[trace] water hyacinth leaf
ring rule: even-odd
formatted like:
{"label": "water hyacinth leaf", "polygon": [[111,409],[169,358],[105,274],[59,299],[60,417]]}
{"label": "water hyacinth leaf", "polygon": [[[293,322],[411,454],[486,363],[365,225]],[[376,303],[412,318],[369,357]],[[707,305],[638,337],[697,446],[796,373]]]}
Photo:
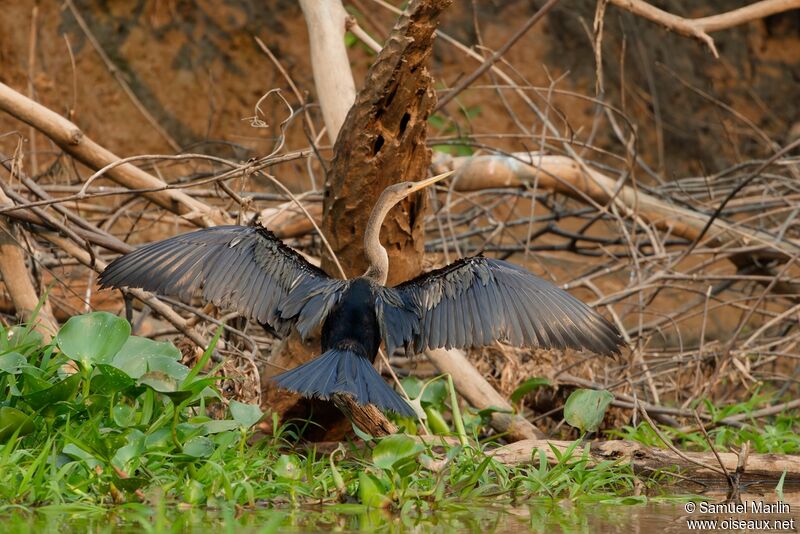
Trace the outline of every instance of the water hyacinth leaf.
{"label": "water hyacinth leaf", "polygon": [[373,464],[378,467],[384,469],[392,469],[415,458],[424,448],[421,444],[409,436],[401,434],[395,434],[382,439],[375,447],[372,454]]}
{"label": "water hyacinth leaf", "polygon": [[92,392],[106,395],[126,390],[136,385],[135,380],[129,376],[123,371],[111,365],[105,364],[98,364],[96,367],[97,371],[96,375],[92,377],[90,388]]}
{"label": "water hyacinth leaf", "polygon": [[130,335],[130,325],[126,320],[107,312],[95,312],[88,314],[71,317],[58,332],[56,339],[59,349],[69,358],[80,363],[85,367],[89,367],[99,363],[109,363],[122,347]]}
{"label": "water hyacinth leaf", "polygon": [[213,420],[203,423],[203,427],[206,434],[215,434],[228,431],[234,430],[240,427],[240,423],[234,420]]}
{"label": "water hyacinth leaf", "polygon": [[282,454],[274,464],[273,469],[275,475],[281,478],[292,480],[298,480],[302,474],[299,459],[294,455],[290,455]]}
{"label": "water hyacinth leaf", "polygon": [[118,449],[114,455],[111,461],[113,465],[125,471],[131,462],[141,456],[145,448],[145,437],[143,433],[137,429],[131,429],[126,436],[126,444]]}
{"label": "water hyacinth leaf", "polygon": [[162,427],[147,435],[145,439],[145,446],[148,451],[157,450],[170,450],[174,445],[172,438],[171,428]]}
{"label": "water hyacinth leaf", "polygon": [[180,352],[172,343],[155,341],[144,337],[130,336],[113,359],[112,365],[123,371],[136,380],[149,371],[164,371],[169,364],[164,362],[157,363],[160,359],[177,363],[181,356]]}
{"label": "water hyacinth leaf", "polygon": [[544,377],[532,377],[521,384],[513,391],[510,397],[510,400],[515,403],[520,401],[524,396],[542,386],[547,386],[551,385],[551,381]]}
{"label": "water hyacinth leaf", "polygon": [[77,392],[81,382],[81,376],[78,374],[74,374],[50,387],[24,396],[25,401],[33,408],[37,410],[51,406],[57,403],[73,399]]}
{"label": "water hyacinth leaf", "polygon": [[194,393],[191,391],[186,391],[178,389],[178,385],[179,381],[173,377],[165,373],[159,371],[147,372],[139,378],[138,383],[168,397],[176,405],[181,403],[190,398]]}
{"label": "water hyacinth leaf", "polygon": [[362,471],[359,474],[358,496],[361,503],[369,507],[378,508],[385,508],[391,504],[391,500],[387,494],[382,482],[372,475]]}
{"label": "water hyacinth leaf", "polygon": [[242,403],[235,400],[231,400],[229,406],[230,412],[233,419],[243,427],[248,428],[259,422],[264,414],[257,405]]}
{"label": "water hyacinth leaf", "polygon": [[0,407],[0,442],[5,442],[9,439],[18,431],[18,436],[26,435],[31,433],[36,429],[32,418],[23,412],[13,407]]}
{"label": "water hyacinth leaf", "polygon": [[141,376],[138,381],[141,384],[149,387],[159,393],[169,393],[177,391],[177,380],[162,372],[148,372]]}
{"label": "water hyacinth leaf", "polygon": [[607,409],[614,397],[610,392],[603,390],[577,389],[571,393],[564,406],[564,416],[567,423],[583,432],[596,432],[601,424]]}
{"label": "water hyacinth leaf", "polygon": [[211,456],[215,449],[214,442],[205,436],[197,436],[187,441],[183,448],[183,453],[194,458],[207,458]]}
{"label": "water hyacinth leaf", "polygon": [[205,500],[205,489],[203,483],[193,479],[188,481],[184,488],[183,495],[184,502],[191,504],[202,504]]}
{"label": "water hyacinth leaf", "polygon": [[24,356],[16,352],[11,352],[9,353],[0,355],[0,372],[11,374],[19,374],[22,372],[22,368],[27,365],[27,361]]}
{"label": "water hyacinth leaf", "polygon": [[118,404],[112,407],[112,416],[114,421],[119,427],[124,428],[135,426],[137,423],[137,412],[133,407],[123,404]]}
{"label": "water hyacinth leaf", "polygon": [[144,487],[150,483],[149,479],[141,477],[131,477],[123,478],[115,477],[114,482],[115,486],[124,491],[129,492],[133,492]]}

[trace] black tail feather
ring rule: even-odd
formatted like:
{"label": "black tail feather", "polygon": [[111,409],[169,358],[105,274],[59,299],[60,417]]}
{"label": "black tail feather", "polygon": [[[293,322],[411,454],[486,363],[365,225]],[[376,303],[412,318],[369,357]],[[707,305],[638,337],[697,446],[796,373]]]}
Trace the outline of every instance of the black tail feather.
{"label": "black tail feather", "polygon": [[331,349],[309,362],[272,378],[275,383],[282,388],[300,393],[305,396],[329,400],[334,393],[345,393],[350,395],[360,404],[370,403],[384,410],[390,410],[402,415],[416,417],[415,413],[408,403],[386,383],[368,359],[349,350]]}

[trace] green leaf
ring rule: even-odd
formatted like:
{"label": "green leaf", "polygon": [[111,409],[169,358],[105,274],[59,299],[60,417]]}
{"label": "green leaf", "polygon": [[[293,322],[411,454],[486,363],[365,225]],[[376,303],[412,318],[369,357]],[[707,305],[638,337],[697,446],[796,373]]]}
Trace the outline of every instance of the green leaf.
{"label": "green leaf", "polygon": [[206,434],[215,434],[228,431],[234,430],[240,427],[240,425],[237,421],[231,420],[212,420],[207,422],[203,423],[203,427]]}
{"label": "green leaf", "polygon": [[128,492],[133,492],[144,487],[150,483],[149,479],[141,477],[133,477],[123,478],[115,477],[114,483],[118,488]]}
{"label": "green leaf", "polygon": [[401,434],[393,434],[381,440],[374,449],[372,454],[373,464],[378,467],[384,469],[393,469],[402,464],[417,457],[417,455],[425,449],[421,444],[409,436]]}
{"label": "green leaf", "polygon": [[43,336],[38,332],[27,327],[18,325],[9,329],[7,334],[0,338],[0,351],[5,352],[17,349],[18,351],[25,352],[25,349],[40,347],[43,343]]}
{"label": "green leaf", "polygon": [[136,384],[135,380],[130,377],[123,371],[111,365],[105,364],[98,364],[96,368],[98,373],[92,377],[90,388],[92,392],[100,394],[107,395],[128,389]]}
{"label": "green leaf", "polygon": [[0,407],[0,442],[5,442],[13,436],[14,432],[18,430],[18,436],[29,434],[35,430],[35,426],[32,418],[23,412],[13,407]]}
{"label": "green leaf", "polygon": [[22,368],[27,365],[27,360],[23,355],[16,352],[11,352],[6,354],[0,355],[0,372],[3,372],[11,374],[19,374],[22,372]]}
{"label": "green leaf", "polygon": [[391,499],[389,498],[383,485],[376,477],[363,471],[359,472],[359,481],[358,494],[360,502],[368,507],[385,508],[391,504]]}
{"label": "green leaf", "polygon": [[112,407],[112,414],[114,422],[121,428],[128,428],[136,425],[137,421],[137,412],[133,407],[123,404],[118,404]]}
{"label": "green leaf", "polygon": [[214,442],[210,439],[204,436],[198,436],[187,441],[183,448],[183,453],[194,458],[208,458],[213,454],[215,447]]}
{"label": "green leaf", "polygon": [[515,403],[520,401],[527,394],[541,386],[548,386],[552,384],[546,377],[532,377],[518,386],[510,396],[511,401]]}
{"label": "green leaf", "polygon": [[[181,356],[180,352],[172,343],[155,341],[144,337],[130,336],[110,363],[136,380],[149,371],[161,371],[171,375],[168,362],[177,363]],[[175,376],[176,379],[182,380],[185,376]]]}
{"label": "green leaf", "polygon": [[56,341],[59,348],[66,356],[73,360],[78,361],[86,368],[99,363],[109,363],[121,348],[130,335],[130,325],[126,320],[107,312],[94,312],[89,314],[71,317],[59,331],[56,337]]}
{"label": "green leaf", "polygon": [[145,445],[145,437],[143,433],[136,429],[130,429],[126,436],[127,443],[118,449],[111,460],[112,464],[125,471],[130,463],[141,456],[144,451]]}
{"label": "green leaf", "polygon": [[249,428],[260,421],[264,414],[260,409],[258,405],[242,403],[235,400],[231,400],[229,406],[231,415],[235,421],[245,428]]}
{"label": "green leaf", "polygon": [[300,466],[300,463],[296,455],[290,455],[282,454],[274,464],[273,469],[275,475],[281,478],[292,480],[298,480],[302,473]]}
{"label": "green leaf", "polygon": [[48,388],[40,390],[24,396],[25,401],[32,407],[37,410],[52,406],[57,403],[73,399],[77,392],[81,382],[81,376],[76,373]]}
{"label": "green leaf", "polygon": [[159,393],[172,393],[177,391],[177,380],[162,372],[157,371],[143,374],[138,380],[139,384],[147,386]]}
{"label": "green leaf", "polygon": [[201,504],[206,501],[204,485],[199,481],[192,479],[184,486],[183,495],[184,502],[191,504]]}
{"label": "green leaf", "polygon": [[613,394],[605,390],[577,389],[571,393],[564,406],[564,415],[565,419],[570,425],[579,429],[583,432],[596,432],[601,424],[607,409],[614,398]]}
{"label": "green leaf", "polygon": [[441,435],[446,436],[451,434],[451,431],[442,413],[437,409],[431,406],[425,408],[425,413],[427,416],[427,424],[430,430],[436,435]]}

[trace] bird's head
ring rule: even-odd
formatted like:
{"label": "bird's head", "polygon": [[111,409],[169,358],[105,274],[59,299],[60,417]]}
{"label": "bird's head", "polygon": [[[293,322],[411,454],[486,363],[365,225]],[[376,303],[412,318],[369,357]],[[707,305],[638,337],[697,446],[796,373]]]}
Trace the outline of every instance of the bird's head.
{"label": "bird's head", "polygon": [[421,190],[452,175],[456,171],[449,171],[433,177],[414,182],[414,181],[401,182],[387,187],[383,192],[380,199],[390,206],[395,204],[413,193]]}

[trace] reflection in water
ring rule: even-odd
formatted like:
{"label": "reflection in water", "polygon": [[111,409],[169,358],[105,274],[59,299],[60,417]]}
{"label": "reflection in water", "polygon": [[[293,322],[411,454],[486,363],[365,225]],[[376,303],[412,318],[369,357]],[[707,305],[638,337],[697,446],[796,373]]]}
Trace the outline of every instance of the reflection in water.
{"label": "reflection in water", "polygon": [[572,504],[567,501],[533,501],[513,506],[459,505],[449,504],[446,510],[422,511],[410,506],[395,512],[366,508],[360,505],[335,505],[306,508],[213,511],[200,509],[174,510],[162,513],[142,505],[126,505],[109,511],[71,507],[51,507],[32,513],[8,510],[0,515],[0,531],[9,533],[56,532],[63,534],[70,532],[207,532],[213,530],[219,533],[231,532],[236,534],[282,532],[398,532],[412,530],[422,532],[478,532],[482,533],[527,532],[632,532],[656,529],[663,531],[676,524],[683,513],[682,504],[614,504],[588,503]]}
{"label": "reflection in water", "polygon": [[[108,532],[214,532],[219,534],[232,533],[238,534],[282,532],[479,532],[483,534],[514,532],[607,532],[661,534],[687,531],[689,519],[716,519],[709,514],[686,514],[686,500],[678,497],[647,500],[643,497],[622,497],[603,501],[530,500],[509,505],[493,505],[485,503],[449,503],[432,512],[428,503],[408,503],[403,509],[394,511],[367,508],[356,504],[323,505],[303,508],[224,509],[216,510],[201,508],[180,509],[131,504],[108,509],[78,505],[50,506],[31,512],[17,510],[12,507],[0,508],[0,533],[54,532],[65,534],[71,532],[103,533]],[[794,493],[785,497],[792,511],[780,517],[796,517],[800,507],[800,494]],[[746,501],[776,502],[773,494],[750,494],[742,497]],[[736,517],[740,519],[763,517],[746,514]],[[707,497],[712,502],[721,502],[721,496]]]}

